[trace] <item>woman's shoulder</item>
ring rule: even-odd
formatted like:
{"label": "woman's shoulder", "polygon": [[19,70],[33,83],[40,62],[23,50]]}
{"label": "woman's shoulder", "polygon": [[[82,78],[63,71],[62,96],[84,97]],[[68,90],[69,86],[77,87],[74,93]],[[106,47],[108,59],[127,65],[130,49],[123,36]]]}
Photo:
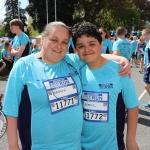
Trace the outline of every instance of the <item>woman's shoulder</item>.
{"label": "woman's shoulder", "polygon": [[64,58],[66,62],[67,61],[69,63],[70,63],[75,66],[78,66],[80,69],[81,65],[82,67],[84,63],[85,64],[80,58],[77,54],[66,54]]}

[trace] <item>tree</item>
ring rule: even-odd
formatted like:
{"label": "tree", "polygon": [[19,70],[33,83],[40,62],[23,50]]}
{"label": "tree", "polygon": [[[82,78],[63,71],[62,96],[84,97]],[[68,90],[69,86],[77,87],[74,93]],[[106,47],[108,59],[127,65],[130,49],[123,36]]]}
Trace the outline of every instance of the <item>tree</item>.
{"label": "tree", "polygon": [[[145,22],[150,20],[150,1],[148,0],[124,0],[120,1],[116,0],[111,0],[108,4],[108,0],[57,0],[57,21],[61,21],[65,23],[69,26],[71,26],[78,22],[87,21],[91,22],[99,27],[99,26],[103,26],[107,28],[108,29],[114,29],[119,26],[123,26],[129,30],[132,30],[131,29],[133,25],[132,18],[134,18],[134,21],[136,29],[140,29],[143,25],[143,21],[146,21]],[[33,22],[32,24],[35,29],[37,28],[40,32],[42,31],[44,27],[47,23],[46,8],[46,0],[29,0],[29,5],[26,9],[29,15],[33,18]],[[48,2],[48,21],[51,22],[55,20],[55,13],[54,4],[55,0],[47,0]]]}
{"label": "tree", "polygon": [[146,22],[146,21],[150,22],[150,1],[148,0],[132,0],[134,4],[139,10],[140,14],[141,12],[141,18],[140,16],[141,20],[142,20]]}
{"label": "tree", "polygon": [[[36,28],[41,32],[47,23],[46,6],[46,0],[29,0],[29,4],[26,9],[26,10],[31,17],[33,18],[33,22],[32,24],[34,28]],[[75,5],[77,0],[58,0],[56,4],[57,4],[57,21],[61,21],[68,25],[69,26],[73,25],[73,16],[72,18],[74,11],[74,5]],[[54,4],[54,0],[48,0],[48,22],[56,21],[55,20],[55,13]]]}
{"label": "tree", "polygon": [[0,37],[5,37],[6,35],[6,33],[4,29],[4,28],[5,27],[0,25]]}
{"label": "tree", "polygon": [[[18,18],[18,0],[6,0],[5,3],[5,8],[6,12],[5,17],[3,22],[5,26],[5,30],[8,34],[6,35],[9,37],[14,37],[14,36],[10,31],[9,22],[13,19]],[[26,22],[27,18],[26,20],[25,11],[25,9],[23,9],[19,7],[20,17],[20,18],[22,21],[25,27],[27,25]]]}
{"label": "tree", "polygon": [[[141,15],[143,11],[141,6],[137,7],[137,1],[147,1],[145,0],[123,0],[125,1],[112,0],[108,2],[107,0],[100,0],[102,1],[96,0],[78,0],[78,2],[75,6],[75,11],[73,16],[76,22],[87,21],[91,22],[98,26],[102,26],[108,29],[115,29],[119,26],[122,26],[126,28],[130,31],[132,27],[133,23],[132,22],[132,18],[134,18],[135,23],[135,27],[139,29],[141,25]],[[145,12],[146,13],[148,12],[148,8]],[[83,16],[80,14],[84,14]],[[147,5],[146,5],[147,7],[149,6]]]}
{"label": "tree", "polygon": [[28,19],[28,28],[27,26],[28,29],[30,38],[34,38],[38,36],[39,34],[38,30],[33,28],[32,24],[33,22],[33,20],[31,16],[29,16]]}

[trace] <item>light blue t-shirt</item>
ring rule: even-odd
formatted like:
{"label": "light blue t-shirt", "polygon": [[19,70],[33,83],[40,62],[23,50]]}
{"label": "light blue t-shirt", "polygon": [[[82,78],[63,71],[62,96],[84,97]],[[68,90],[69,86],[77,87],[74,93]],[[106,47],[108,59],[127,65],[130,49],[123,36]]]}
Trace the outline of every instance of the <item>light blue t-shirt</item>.
{"label": "light blue t-shirt", "polygon": [[4,43],[0,44],[0,49],[1,51],[4,47],[4,44],[2,44]]}
{"label": "light blue t-shirt", "polygon": [[[24,45],[26,46],[27,45],[29,41],[29,37],[23,32],[22,31],[21,35],[17,36],[14,37],[13,42],[13,48],[16,50],[19,46]],[[20,57],[14,56],[14,62],[17,62]]]}
{"label": "light blue t-shirt", "polygon": [[132,47],[132,51],[131,54],[133,54],[136,50],[137,45],[138,41],[134,40],[131,42]]}
{"label": "light blue t-shirt", "polygon": [[30,47],[29,55],[30,54],[32,54],[32,48]]}
{"label": "light blue t-shirt", "polygon": [[10,59],[10,51],[5,49],[2,51],[2,55],[3,53],[6,57],[6,58]]}
{"label": "light blue t-shirt", "polygon": [[[29,127],[26,134],[28,135],[28,132],[31,132],[31,144],[32,142],[31,150],[81,150],[81,134],[83,122],[83,116],[81,100],[82,89],[80,80],[78,72],[79,72],[79,67],[83,64],[77,55],[73,54],[71,55],[66,55],[64,59],[56,64],[52,65],[48,64],[45,64],[42,60],[37,58],[36,55],[30,55],[19,59],[13,68],[9,76],[4,99],[3,111],[7,116],[18,117],[19,113],[19,106],[22,100],[28,94],[25,94],[22,98],[21,94],[25,87],[25,84],[28,88],[28,92],[30,100],[31,106],[31,131]],[[24,104],[22,109],[29,111],[25,104]],[[26,118],[30,117],[25,114]],[[26,104],[27,99],[26,97],[25,102]]]}
{"label": "light blue t-shirt", "polygon": [[106,54],[107,47],[109,51],[112,51],[112,42],[108,39],[106,39],[102,41],[102,45],[103,49],[101,51],[102,54]]}
{"label": "light blue t-shirt", "polygon": [[128,59],[129,61],[132,49],[132,45],[131,44],[128,40],[124,39],[119,39],[113,43],[113,49],[112,47],[113,51],[118,50],[120,51],[120,56],[122,56]]}
{"label": "light blue t-shirt", "polygon": [[32,53],[36,54],[36,53],[40,52],[35,48],[33,48],[32,51]]}
{"label": "light blue t-shirt", "polygon": [[149,42],[147,44],[145,48],[144,55],[144,63],[145,69],[150,63],[150,59],[149,61],[150,57],[150,39]]}
{"label": "light blue t-shirt", "polygon": [[70,47],[75,48],[72,38],[71,36],[68,43],[68,50],[66,51],[67,55],[69,52],[69,47],[72,46]]}
{"label": "light blue t-shirt", "polygon": [[134,85],[131,78],[127,77],[122,77],[118,75],[118,63],[111,60],[110,60],[102,67],[98,69],[93,70],[88,67],[87,65],[82,68],[81,71],[81,77],[83,88],[83,93],[82,98],[84,117],[83,129],[81,139],[81,144],[83,149],[86,150],[117,150],[118,148],[117,142],[116,119],[116,105],[119,93],[122,91],[123,99],[126,106],[129,109],[137,107],[139,103],[135,89]]}

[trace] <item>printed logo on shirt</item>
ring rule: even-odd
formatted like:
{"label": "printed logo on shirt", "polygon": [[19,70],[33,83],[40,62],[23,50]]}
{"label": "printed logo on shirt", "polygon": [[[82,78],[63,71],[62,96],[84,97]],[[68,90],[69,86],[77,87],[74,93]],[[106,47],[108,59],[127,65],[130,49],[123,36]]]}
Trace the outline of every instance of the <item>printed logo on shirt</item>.
{"label": "printed logo on shirt", "polygon": [[107,83],[109,84],[99,84],[99,87],[102,89],[108,89],[113,88],[113,84],[111,83]]}

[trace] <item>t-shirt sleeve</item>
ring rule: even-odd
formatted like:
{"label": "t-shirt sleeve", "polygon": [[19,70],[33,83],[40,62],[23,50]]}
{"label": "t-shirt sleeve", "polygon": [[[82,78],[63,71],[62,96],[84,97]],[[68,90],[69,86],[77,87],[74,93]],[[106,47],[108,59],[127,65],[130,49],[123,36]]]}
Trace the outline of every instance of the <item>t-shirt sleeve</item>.
{"label": "t-shirt sleeve", "polygon": [[24,35],[21,40],[21,45],[27,45],[27,44],[29,41],[29,39],[27,35]]}
{"label": "t-shirt sleeve", "polygon": [[71,44],[72,48],[75,48],[72,38],[71,39]]}
{"label": "t-shirt sleeve", "polygon": [[107,46],[109,47],[109,51],[112,51],[112,43],[109,39],[108,42],[109,45]]}
{"label": "t-shirt sleeve", "polygon": [[144,64],[146,68],[149,64],[148,53],[149,48],[147,46],[145,49],[144,60]]}
{"label": "t-shirt sleeve", "polygon": [[7,54],[6,50],[2,50],[2,54],[6,55]]}
{"label": "t-shirt sleeve", "polygon": [[[66,61],[71,63],[72,62],[74,63],[71,65],[75,65],[73,66],[79,69],[85,65],[85,62],[81,60],[79,56],[76,54],[66,54],[64,58]],[[70,60],[72,61],[69,61]]]}
{"label": "t-shirt sleeve", "polygon": [[118,42],[114,42],[113,45],[112,50],[114,51],[119,50],[120,52],[120,47]]}
{"label": "t-shirt sleeve", "polygon": [[121,77],[121,81],[122,93],[123,99],[125,104],[127,108],[132,109],[130,108],[134,108],[140,105],[139,104],[139,103],[136,91],[134,85],[134,84],[131,78],[127,77]]}
{"label": "t-shirt sleeve", "polygon": [[3,111],[5,115],[13,117],[18,117],[18,110],[21,98],[21,94],[23,90],[24,86],[22,80],[22,73],[24,69],[23,70],[23,66],[21,60],[18,60],[18,61],[13,67],[9,76],[9,77],[6,87],[4,98],[3,107]]}

